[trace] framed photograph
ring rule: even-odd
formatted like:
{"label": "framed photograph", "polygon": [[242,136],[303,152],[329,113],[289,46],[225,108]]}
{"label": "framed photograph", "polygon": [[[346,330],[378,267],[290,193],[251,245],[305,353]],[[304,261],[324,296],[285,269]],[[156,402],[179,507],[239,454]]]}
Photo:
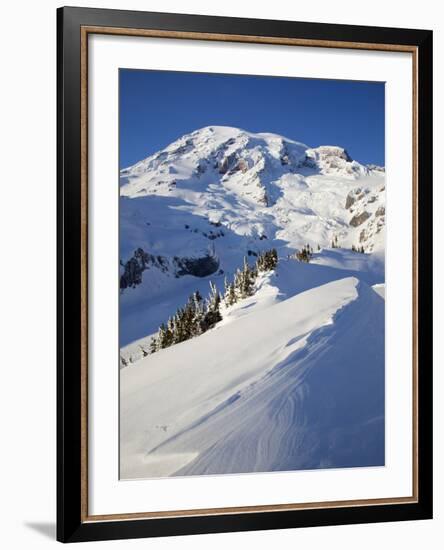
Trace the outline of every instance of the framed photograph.
{"label": "framed photograph", "polygon": [[66,542],[432,518],[432,31],[61,7],[58,16],[58,540]]}

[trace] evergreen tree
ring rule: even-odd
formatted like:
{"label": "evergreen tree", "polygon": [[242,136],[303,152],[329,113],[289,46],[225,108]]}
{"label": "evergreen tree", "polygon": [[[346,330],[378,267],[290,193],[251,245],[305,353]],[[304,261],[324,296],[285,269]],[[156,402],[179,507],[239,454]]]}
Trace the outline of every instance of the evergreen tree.
{"label": "evergreen tree", "polygon": [[260,252],[256,260],[256,268],[258,272],[265,271],[265,254]]}
{"label": "evergreen tree", "polygon": [[237,298],[234,283],[227,283],[225,287],[224,300],[226,306],[228,307],[232,305],[237,302]]}
{"label": "evergreen tree", "polygon": [[156,336],[153,336],[150,342],[150,346],[149,347],[151,355],[157,351],[158,351],[157,338]]}
{"label": "evergreen tree", "polygon": [[240,280],[240,294],[242,298],[250,297],[253,293],[254,275],[253,271],[250,267],[245,256],[244,258],[244,262]]}
{"label": "evergreen tree", "polygon": [[230,283],[229,283],[227,278],[225,275],[224,282],[224,301],[225,301],[228,294],[229,290]]}
{"label": "evergreen tree", "polygon": [[273,270],[277,267],[278,261],[278,256],[277,251],[274,247],[269,253],[270,261],[270,269]]}
{"label": "evergreen tree", "polygon": [[188,339],[201,333],[201,323],[204,313],[204,307],[203,300],[199,292],[197,291],[190,296],[186,305],[183,311],[182,323],[183,327],[184,338]]}
{"label": "evergreen tree", "polygon": [[176,328],[175,323],[175,317],[173,316],[174,317],[170,317],[167,322],[167,328],[170,335],[172,345],[174,343],[175,337],[175,332]]}
{"label": "evergreen tree", "polygon": [[201,324],[205,313],[205,305],[202,297],[198,290],[192,296],[192,307],[191,330],[191,335],[194,336],[200,335],[202,332]]}
{"label": "evergreen tree", "polygon": [[169,331],[167,327],[164,323],[162,323],[159,328],[159,330],[157,336],[157,346],[158,350],[163,349],[170,346],[172,343],[172,336]]}
{"label": "evergreen tree", "polygon": [[234,276],[234,285],[235,293],[237,298],[241,297],[242,291],[241,293],[242,285],[242,279],[243,275],[241,270],[237,269]]}
{"label": "evergreen tree", "polygon": [[301,249],[301,250],[296,253],[296,257],[299,261],[309,263],[312,257],[312,252],[309,245],[308,244]]}
{"label": "evergreen tree", "polygon": [[184,322],[184,317],[185,317],[183,308],[179,308],[174,316],[172,321],[173,325],[172,343],[175,344],[179,343],[185,340],[186,336]]}
{"label": "evergreen tree", "polygon": [[202,332],[204,332],[214,326],[218,322],[222,320],[222,317],[220,313],[220,308],[221,298],[220,294],[217,289],[215,284],[210,281],[210,294],[207,303],[206,311],[201,324]]}
{"label": "evergreen tree", "polygon": [[256,263],[256,270],[259,272],[263,272],[276,269],[278,258],[276,249],[273,249],[266,251],[258,256]]}

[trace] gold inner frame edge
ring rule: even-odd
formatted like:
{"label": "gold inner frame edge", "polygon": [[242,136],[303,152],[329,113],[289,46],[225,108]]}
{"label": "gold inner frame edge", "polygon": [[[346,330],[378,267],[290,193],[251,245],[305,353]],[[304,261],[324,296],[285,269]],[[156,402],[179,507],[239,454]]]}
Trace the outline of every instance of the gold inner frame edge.
{"label": "gold inner frame edge", "polygon": [[[81,523],[146,519],[258,513],[265,512],[336,508],[393,504],[405,504],[418,502],[418,340],[417,336],[418,332],[418,48],[415,46],[327,40],[320,40],[212,33],[92,26],[81,26],[81,203],[81,381]],[[98,515],[89,515],[88,508],[88,38],[89,34],[115,35],[173,39],[179,39],[283,45],[293,46],[403,52],[412,54],[412,169],[413,203],[412,208],[413,264],[412,268],[413,288],[412,304],[413,308],[413,354],[412,377],[413,384],[412,405],[413,412],[412,425],[412,479],[413,495],[406,497],[396,497],[376,499],[345,500],[303,503],[198,509]]]}

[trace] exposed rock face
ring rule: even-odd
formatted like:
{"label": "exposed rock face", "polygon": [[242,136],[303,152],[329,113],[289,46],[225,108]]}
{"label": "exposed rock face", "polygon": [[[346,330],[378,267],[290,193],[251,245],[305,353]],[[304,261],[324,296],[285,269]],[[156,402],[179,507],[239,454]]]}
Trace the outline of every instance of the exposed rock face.
{"label": "exposed rock face", "polygon": [[301,167],[309,168],[311,169],[315,169],[318,167],[317,166],[314,154],[312,157],[311,151],[310,153],[306,153],[305,157],[301,163]]}
{"label": "exposed rock face", "polygon": [[280,153],[280,161],[282,166],[286,166],[291,162],[289,150],[288,149],[284,142],[283,141]]}
{"label": "exposed rock face", "polygon": [[362,192],[361,188],[357,188],[351,191],[350,191],[346,198],[345,208],[348,209],[353,205],[362,193]]}
{"label": "exposed rock face", "polygon": [[232,175],[238,172],[246,173],[249,169],[249,165],[246,159],[242,158],[235,152],[221,159],[217,165],[218,167],[219,174],[224,175]]}
{"label": "exposed rock face", "polygon": [[197,277],[205,277],[214,273],[219,269],[219,260],[212,256],[208,255],[201,258],[174,258],[175,262],[178,267],[176,274],[178,276],[191,275]]}
{"label": "exposed rock face", "polygon": [[371,215],[369,212],[365,211],[364,210],[361,214],[353,216],[349,223],[351,227],[357,227],[359,226],[367,220]]}
{"label": "exposed rock face", "polygon": [[154,256],[145,252],[142,248],[138,248],[134,253],[134,255],[125,263],[121,262],[123,269],[120,279],[120,289],[122,290],[126,288],[134,288],[142,282],[142,274],[150,265],[155,266],[164,272],[168,270],[168,263],[166,259],[161,256]]}
{"label": "exposed rock face", "polygon": [[369,174],[369,168],[353,160],[344,148],[336,146],[320,146],[312,149],[307,149],[306,153],[306,157],[303,165],[309,167],[317,168],[323,174],[344,176],[353,179]]}
{"label": "exposed rock face", "polygon": [[355,203],[355,199],[353,195],[352,194],[348,194],[346,199],[345,208],[348,209]]}
{"label": "exposed rock face", "polygon": [[231,154],[225,157],[219,162],[219,166],[218,166],[220,175],[221,174],[225,174],[233,168],[237,160],[237,156],[236,153],[231,153]]}
{"label": "exposed rock face", "polygon": [[138,248],[130,259],[126,263],[120,262],[123,269],[120,279],[120,289],[133,288],[142,283],[142,275],[145,270],[154,267],[165,273],[170,273],[176,277],[180,277],[186,275],[191,275],[197,277],[205,277],[214,273],[219,269],[219,259],[208,254],[200,258],[175,257],[171,259],[159,255],[155,256],[149,253],[145,252],[142,248]]}
{"label": "exposed rock face", "polygon": [[[371,242],[373,237],[379,233],[383,230],[385,224],[385,220],[384,216],[374,216],[370,218],[370,219],[367,225],[361,230],[359,238],[359,243],[366,243],[369,241]],[[369,249],[371,252],[371,245]]]}
{"label": "exposed rock face", "polygon": [[249,169],[247,161],[243,159],[240,159],[235,168],[235,172],[236,170],[240,170],[243,174],[244,173]]}
{"label": "exposed rock face", "polygon": [[[345,209],[353,216],[348,223],[352,227],[359,228],[359,233],[357,236],[359,245],[365,245],[366,252],[372,252],[374,249],[375,237],[383,230],[385,223],[385,208],[381,201],[384,203],[385,199],[384,192],[386,187],[372,188],[367,186],[365,187],[358,187],[351,189],[346,197],[345,204]],[[382,239],[375,239],[380,242]],[[379,170],[382,174],[384,170]]]}
{"label": "exposed rock face", "polygon": [[385,208],[384,206],[380,206],[375,213],[375,216],[379,217],[380,216],[384,216],[385,214]]}
{"label": "exposed rock face", "polygon": [[385,167],[374,164],[367,164],[367,167],[371,170],[382,172],[385,172]]}
{"label": "exposed rock face", "polygon": [[130,287],[134,288],[142,282],[142,274],[143,270],[140,265],[137,259],[133,257],[124,264],[124,272],[120,278],[120,289],[124,289]]}

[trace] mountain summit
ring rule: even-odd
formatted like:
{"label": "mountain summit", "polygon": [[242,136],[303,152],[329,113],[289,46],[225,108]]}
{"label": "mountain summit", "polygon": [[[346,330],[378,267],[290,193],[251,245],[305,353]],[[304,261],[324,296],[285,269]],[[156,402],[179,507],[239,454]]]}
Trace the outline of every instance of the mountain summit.
{"label": "mountain summit", "polygon": [[174,142],[163,150],[121,171],[122,195],[132,197],[155,193],[168,193],[176,186],[190,182],[211,184],[218,182],[227,189],[235,191],[242,197],[260,205],[269,206],[274,205],[280,194],[284,176],[300,175],[305,176],[318,174],[335,176],[353,179],[368,175],[374,170],[351,159],[344,148],[333,146],[323,146],[316,148],[310,148],[303,144],[276,134],[266,133],[254,134],[237,128],[214,126],[209,126],[186,135]]}

